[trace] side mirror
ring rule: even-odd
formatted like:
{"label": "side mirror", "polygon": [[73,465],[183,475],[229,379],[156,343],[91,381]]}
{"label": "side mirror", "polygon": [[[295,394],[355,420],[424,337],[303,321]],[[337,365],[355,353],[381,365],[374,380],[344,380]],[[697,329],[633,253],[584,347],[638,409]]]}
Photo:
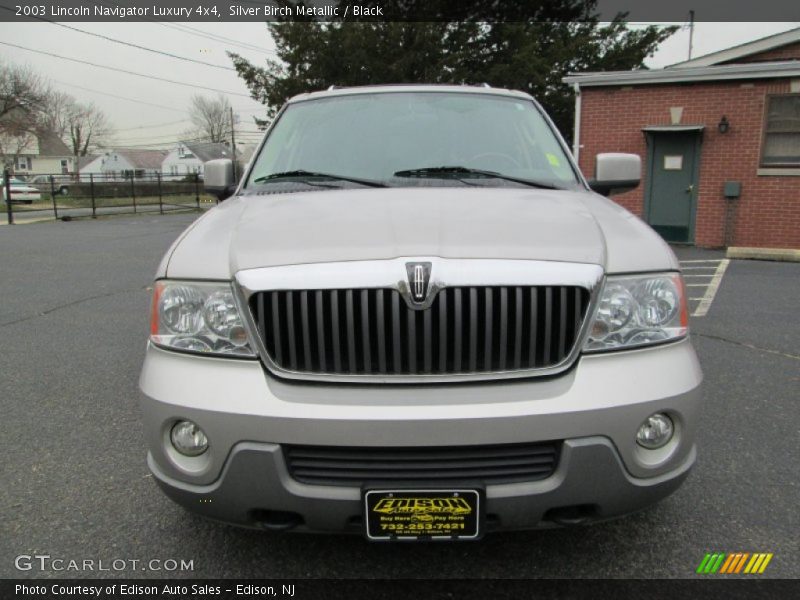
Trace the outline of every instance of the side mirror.
{"label": "side mirror", "polygon": [[204,163],[204,189],[207,193],[217,197],[220,201],[225,199],[232,195],[235,191],[236,187],[233,170],[233,162],[229,159],[216,159]]}
{"label": "side mirror", "polygon": [[641,159],[638,155],[621,153],[601,153],[596,156],[595,178],[589,181],[590,188],[599,194],[607,196],[616,193],[632,190],[639,185],[641,177]]}

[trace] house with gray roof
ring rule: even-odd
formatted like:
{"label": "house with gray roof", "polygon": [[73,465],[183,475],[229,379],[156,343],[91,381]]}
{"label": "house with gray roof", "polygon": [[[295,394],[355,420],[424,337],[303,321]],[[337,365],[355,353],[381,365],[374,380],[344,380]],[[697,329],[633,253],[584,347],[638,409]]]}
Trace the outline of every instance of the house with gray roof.
{"label": "house with gray roof", "polygon": [[178,146],[166,154],[161,166],[162,173],[168,177],[181,178],[192,173],[198,173],[202,178],[205,161],[223,158],[232,158],[231,148],[228,144],[222,143],[184,142],[178,142]]}
{"label": "house with gray roof", "polygon": [[167,154],[164,150],[133,148],[118,148],[106,152],[104,158],[101,169],[101,173],[107,180],[114,181],[143,177],[154,176],[161,171],[162,162]]}
{"label": "house with gray roof", "polygon": [[41,132],[37,134],[22,131],[19,136],[5,136],[0,142],[0,153],[3,163],[10,167],[16,176],[24,176],[66,174],[73,172],[73,156],[66,144],[53,132]]}

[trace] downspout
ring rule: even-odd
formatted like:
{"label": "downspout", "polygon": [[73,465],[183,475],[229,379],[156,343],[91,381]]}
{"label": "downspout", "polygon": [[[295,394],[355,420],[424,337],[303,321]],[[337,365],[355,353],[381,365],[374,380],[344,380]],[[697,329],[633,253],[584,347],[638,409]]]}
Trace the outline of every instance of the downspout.
{"label": "downspout", "polygon": [[573,88],[575,92],[575,113],[573,133],[573,155],[575,163],[579,165],[580,144],[581,106],[581,97],[580,86],[578,82],[573,83]]}

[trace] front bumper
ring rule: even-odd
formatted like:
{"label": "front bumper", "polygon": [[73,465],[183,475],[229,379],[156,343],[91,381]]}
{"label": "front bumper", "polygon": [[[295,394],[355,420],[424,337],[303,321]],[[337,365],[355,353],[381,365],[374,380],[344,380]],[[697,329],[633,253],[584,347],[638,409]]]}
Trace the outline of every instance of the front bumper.
{"label": "front bumper", "polygon": [[[351,446],[457,446],[564,440],[556,473],[541,481],[486,486],[487,525],[489,529],[524,529],[556,523],[607,518],[636,511],[674,492],[688,473],[696,457],[694,438],[702,375],[689,340],[653,348],[581,357],[572,370],[555,378],[454,385],[333,385],[288,383],[271,377],[257,361],[205,358],[174,353],[149,346],[140,382],[142,411],[149,448],[148,465],[165,494],[188,509],[219,520],[247,526],[272,526],[269,515],[296,515],[290,524],[314,531],[357,531],[361,516],[360,488],[302,484],[289,476],[280,444]],[[169,445],[169,430],[178,419],[191,419],[205,429],[211,448],[200,457],[188,458],[177,454]],[[633,440],[640,424],[653,412],[667,412],[676,424],[675,436],[665,448],[646,451]]]}

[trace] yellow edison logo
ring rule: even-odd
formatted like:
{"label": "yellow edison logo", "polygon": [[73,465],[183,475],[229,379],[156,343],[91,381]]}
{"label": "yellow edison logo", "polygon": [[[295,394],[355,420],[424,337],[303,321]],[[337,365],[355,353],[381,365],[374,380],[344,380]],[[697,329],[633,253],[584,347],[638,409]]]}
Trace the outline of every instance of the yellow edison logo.
{"label": "yellow edison logo", "polygon": [[697,574],[762,574],[773,557],[773,553],[750,553],[739,552],[735,553],[707,553],[696,570]]}
{"label": "yellow edison logo", "polygon": [[423,515],[431,513],[442,513],[458,515],[464,515],[472,513],[472,507],[465,499],[456,497],[452,498],[409,498],[398,497],[394,498],[382,498],[372,510],[376,512],[387,514],[400,514]]}

